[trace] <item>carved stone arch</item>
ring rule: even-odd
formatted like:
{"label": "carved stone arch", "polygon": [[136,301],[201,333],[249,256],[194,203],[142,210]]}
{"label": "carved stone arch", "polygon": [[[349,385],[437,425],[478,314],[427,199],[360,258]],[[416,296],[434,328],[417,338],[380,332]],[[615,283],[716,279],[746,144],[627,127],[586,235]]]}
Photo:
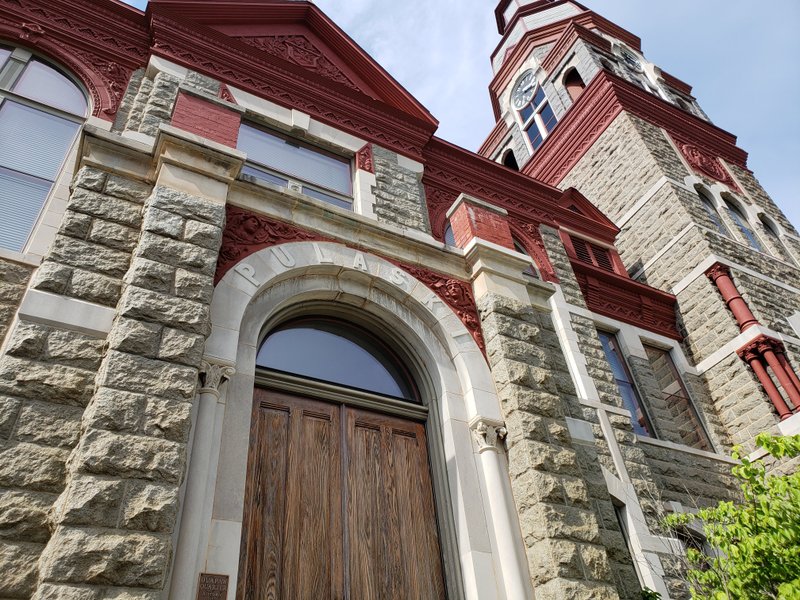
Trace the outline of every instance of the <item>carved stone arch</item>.
{"label": "carved stone arch", "polygon": [[[315,304],[340,307],[344,314],[369,313],[404,340],[406,348],[417,356],[416,364],[426,369],[430,381],[428,409],[430,450],[437,510],[442,510],[444,529],[441,540],[452,598],[476,597],[475,581],[484,589],[498,590],[498,597],[528,597],[518,591],[531,587],[516,514],[505,509],[514,504],[504,460],[495,452],[479,451],[485,423],[502,430],[502,412],[486,360],[463,321],[427,284],[385,259],[334,242],[300,241],[263,248],[237,261],[216,285],[211,311],[212,331],[205,348],[206,361],[230,365],[237,369],[226,386],[216,443],[194,441],[192,453],[217,452],[219,468],[209,478],[208,493],[212,496],[199,516],[186,513],[182,516],[180,538],[199,540],[189,545],[178,543],[172,589],[186,591],[176,596],[190,598],[199,570],[232,574],[231,586],[235,586],[241,534],[246,463],[257,350],[266,328],[298,308]],[[203,562],[210,548],[216,558],[209,563]],[[487,488],[485,481],[503,482]],[[186,486],[198,485],[190,479]]]}

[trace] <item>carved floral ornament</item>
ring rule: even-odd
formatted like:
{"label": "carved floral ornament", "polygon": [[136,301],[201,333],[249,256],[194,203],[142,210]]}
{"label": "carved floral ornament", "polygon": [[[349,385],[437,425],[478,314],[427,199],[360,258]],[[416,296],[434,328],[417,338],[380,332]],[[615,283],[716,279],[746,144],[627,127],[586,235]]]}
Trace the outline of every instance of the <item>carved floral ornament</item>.
{"label": "carved floral ornament", "polygon": [[[254,285],[260,285],[248,264],[236,265],[244,258],[262,249],[272,247],[276,259],[287,268],[293,266],[293,260],[279,244],[300,241],[342,243],[342,242],[300,229],[295,226],[228,205],[226,209],[226,224],[215,277],[215,285],[232,268]],[[404,281],[404,271],[423,283],[445,304],[456,314],[481,350],[485,354],[485,343],[483,338],[477,309],[470,283],[419,267],[405,264],[390,258],[383,258],[399,267],[391,279],[398,285]],[[362,252],[357,252],[352,267],[369,273],[367,260]],[[331,262],[319,246],[314,245],[320,263]],[[356,245],[344,244],[350,248],[360,250]],[[366,248],[365,253],[374,253]]]}
{"label": "carved floral ornament", "polygon": [[730,175],[717,158],[711,155],[692,143],[684,142],[679,142],[678,146],[682,154],[691,167],[697,171],[715,180],[725,184],[734,189],[738,189],[738,187]]}
{"label": "carved floral ornament", "polygon": [[480,418],[472,422],[470,426],[474,437],[477,443],[479,452],[504,450],[505,445],[505,440],[508,434],[508,430],[503,423],[487,419]]}
{"label": "carved floral ornament", "polygon": [[231,366],[214,363],[210,363],[206,361],[202,361],[200,372],[201,385],[200,390],[201,393],[214,393],[218,394],[220,390],[220,386],[231,377],[235,372],[235,368]]}
{"label": "carved floral ornament", "polygon": [[366,171],[375,175],[374,159],[372,147],[372,144],[366,143],[356,154],[356,167],[357,169]]}

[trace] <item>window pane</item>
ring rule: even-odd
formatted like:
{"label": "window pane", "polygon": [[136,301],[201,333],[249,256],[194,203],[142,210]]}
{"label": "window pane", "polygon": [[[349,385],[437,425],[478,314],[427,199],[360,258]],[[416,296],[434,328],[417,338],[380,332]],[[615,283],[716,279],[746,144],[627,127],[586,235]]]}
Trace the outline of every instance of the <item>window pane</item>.
{"label": "window pane", "polygon": [[256,364],[260,366],[390,396],[416,401],[412,388],[399,363],[370,334],[358,327],[340,321],[323,319],[309,319],[296,322],[279,329],[268,336],[258,353]]}
{"label": "window pane", "polygon": [[700,198],[706,212],[718,231],[718,232],[727,237],[728,233],[727,229],[721,220],[716,210],[716,209],[708,199],[701,195]]}
{"label": "window pane", "polygon": [[271,183],[284,187],[288,187],[288,179],[282,178],[260,169],[257,169],[250,165],[245,165],[242,169],[242,174],[254,177],[254,178]]}
{"label": "window pane", "polygon": [[51,182],[8,170],[0,167],[0,228],[0,247],[16,251],[22,251],[51,187]]}
{"label": "window pane", "polygon": [[526,123],[531,117],[533,115],[534,109],[532,105],[528,103],[524,108],[520,110],[520,116],[523,123]]}
{"label": "window pane", "polygon": [[334,196],[314,189],[307,186],[302,186],[302,193],[312,197],[346,209],[352,209],[352,203],[346,201],[340,198]]}
{"label": "window pane", "polygon": [[760,243],[754,233],[750,228],[748,223],[745,218],[738,209],[726,201],[726,206],[730,216],[741,232],[751,247],[759,251],[764,251]]}
{"label": "window pane", "polygon": [[605,356],[610,365],[625,408],[631,413],[631,420],[634,432],[644,436],[651,436],[652,428],[649,423],[647,415],[644,410],[643,405],[634,386],[626,364],[620,352],[615,336],[606,332],[598,331],[598,333]]}
{"label": "window pane", "polygon": [[288,140],[244,124],[240,128],[238,148],[247,153],[248,159],[286,174],[348,196],[352,194],[350,168],[350,163],[293,143]]}
{"label": "window pane", "polygon": [[533,103],[534,106],[537,107],[547,99],[542,88],[538,87],[536,92],[534,96]]}
{"label": "window pane", "polygon": [[529,137],[534,151],[540,147],[543,142],[543,138],[541,133],[539,132],[538,127],[535,122],[530,125],[527,131]]}
{"label": "window pane", "polygon": [[81,90],[68,78],[56,70],[36,60],[31,60],[12,90],[16,93],[26,97],[80,116],[85,116],[87,107],[85,97]]}
{"label": "window pane", "polygon": [[445,229],[444,234],[444,241],[446,245],[452,246],[456,246],[456,243],[452,226],[448,223]]}
{"label": "window pane", "polygon": [[541,118],[544,126],[547,132],[550,132],[555,126],[557,122],[554,114],[549,104],[546,104],[540,113]]}
{"label": "window pane", "polygon": [[709,451],[713,449],[695,407],[668,351],[645,345],[647,355],[661,389],[662,395],[684,444],[700,449]]}
{"label": "window pane", "polygon": [[43,179],[54,180],[79,127],[77,123],[7,100],[0,108],[0,166]]}

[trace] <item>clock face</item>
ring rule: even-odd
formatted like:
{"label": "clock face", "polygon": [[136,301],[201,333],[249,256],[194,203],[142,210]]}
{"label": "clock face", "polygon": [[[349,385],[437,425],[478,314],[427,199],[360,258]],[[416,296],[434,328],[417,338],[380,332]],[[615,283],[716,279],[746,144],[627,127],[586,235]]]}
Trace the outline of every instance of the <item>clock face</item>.
{"label": "clock face", "polygon": [[536,82],[534,78],[533,71],[529,70],[521,76],[515,85],[511,96],[513,104],[516,109],[521,109],[531,101],[536,87]]}
{"label": "clock face", "polygon": [[621,52],[621,55],[626,65],[632,70],[640,74],[643,70],[641,63],[636,56],[631,52],[623,49]]}

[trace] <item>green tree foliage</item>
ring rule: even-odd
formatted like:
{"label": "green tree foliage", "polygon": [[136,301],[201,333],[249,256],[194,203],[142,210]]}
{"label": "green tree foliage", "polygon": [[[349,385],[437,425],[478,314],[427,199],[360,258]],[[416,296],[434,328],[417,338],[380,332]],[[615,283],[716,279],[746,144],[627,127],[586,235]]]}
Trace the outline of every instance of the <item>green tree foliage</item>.
{"label": "green tree foliage", "polygon": [[[687,551],[689,566],[688,578],[694,600],[760,600],[765,599],[800,600],[800,471],[787,475],[767,476],[764,465],[761,461],[749,461],[737,447],[732,456],[742,462],[731,471],[741,481],[742,503],[722,502],[717,506],[700,510],[697,514],[675,514],[667,517],[666,522],[670,528],[683,527],[698,519],[701,523],[709,546],[717,550],[710,556],[692,548]],[[767,434],[760,434],[756,439],[756,444],[777,459],[800,456],[800,436],[773,437]]]}

